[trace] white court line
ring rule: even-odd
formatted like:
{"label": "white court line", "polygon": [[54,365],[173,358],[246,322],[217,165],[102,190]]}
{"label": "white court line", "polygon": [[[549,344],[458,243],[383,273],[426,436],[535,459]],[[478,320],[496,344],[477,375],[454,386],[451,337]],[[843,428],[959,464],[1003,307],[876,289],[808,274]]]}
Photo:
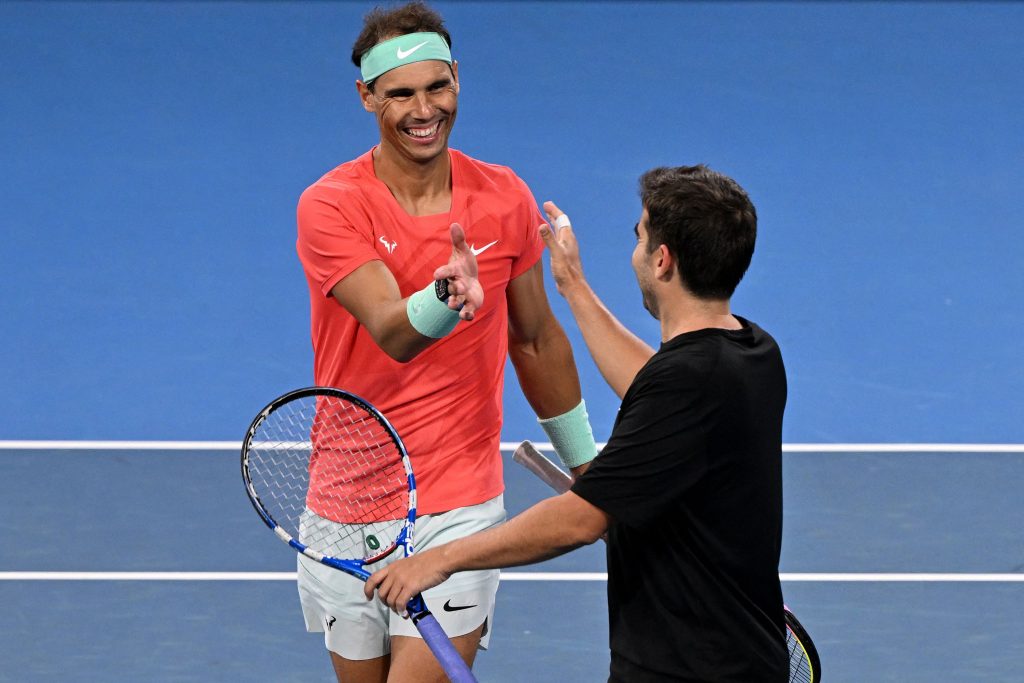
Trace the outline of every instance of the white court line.
{"label": "white court line", "polygon": [[0,573],[0,580],[19,581],[287,581],[295,581],[296,572],[161,572],[157,571],[147,572],[68,572],[46,571],[9,571]]}
{"label": "white court line", "polygon": [[229,450],[240,451],[241,442],[217,441],[98,441],[26,440],[8,440],[0,442],[0,450],[121,450],[136,451],[159,450],[191,450],[208,451]]}
{"label": "white court line", "polygon": [[933,582],[972,583],[985,582],[1024,582],[1024,573],[1002,573],[980,574],[952,573],[813,573],[787,574],[780,574],[781,581],[800,582],[869,582],[876,583],[899,582],[924,583]]}
{"label": "white court line", "polygon": [[1024,453],[1024,444],[975,444],[935,443],[852,443],[848,444],[812,443],[803,444],[783,444],[783,451],[794,453]]}
{"label": "white court line", "polygon": [[[0,573],[0,581],[296,581],[296,572],[79,572],[7,571]],[[785,582],[856,582],[879,583],[899,582],[920,583],[988,583],[1001,582],[1024,583],[1024,573],[782,573],[779,578]],[[607,574],[599,572],[531,572],[507,571],[501,574],[502,581],[607,581]]]}
{"label": "white court line", "polygon": [[[241,442],[229,441],[143,441],[109,440],[78,441],[66,440],[0,440],[0,450],[78,450],[171,451],[181,450],[198,451],[240,451]],[[783,451],[793,453],[1024,453],[1024,444],[944,443],[792,443],[783,445]],[[513,451],[520,442],[500,442],[501,451]],[[546,442],[533,442],[539,450],[552,451],[551,444]],[[603,448],[605,444],[599,442],[598,447]]]}

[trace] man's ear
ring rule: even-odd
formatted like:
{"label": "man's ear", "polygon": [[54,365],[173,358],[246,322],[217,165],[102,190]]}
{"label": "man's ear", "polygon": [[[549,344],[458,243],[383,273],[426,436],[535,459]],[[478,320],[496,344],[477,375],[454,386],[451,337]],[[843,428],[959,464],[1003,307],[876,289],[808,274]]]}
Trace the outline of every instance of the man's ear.
{"label": "man's ear", "polygon": [[663,243],[658,246],[654,267],[656,279],[667,281],[670,280],[675,272],[676,268],[675,259],[667,246]]}
{"label": "man's ear", "polygon": [[373,99],[373,94],[365,83],[357,79],[355,83],[358,95],[365,110],[372,113],[376,111],[375,105]]}

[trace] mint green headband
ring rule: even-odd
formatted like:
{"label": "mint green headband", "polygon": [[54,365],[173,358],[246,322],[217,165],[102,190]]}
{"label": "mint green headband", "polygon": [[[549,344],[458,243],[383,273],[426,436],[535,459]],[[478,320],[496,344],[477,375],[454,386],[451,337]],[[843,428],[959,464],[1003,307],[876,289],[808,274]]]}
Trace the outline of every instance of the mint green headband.
{"label": "mint green headband", "polygon": [[363,83],[370,83],[384,73],[406,64],[429,60],[437,60],[452,64],[450,49],[443,38],[437,33],[422,32],[403,35],[381,42],[369,50],[361,57],[360,64]]}

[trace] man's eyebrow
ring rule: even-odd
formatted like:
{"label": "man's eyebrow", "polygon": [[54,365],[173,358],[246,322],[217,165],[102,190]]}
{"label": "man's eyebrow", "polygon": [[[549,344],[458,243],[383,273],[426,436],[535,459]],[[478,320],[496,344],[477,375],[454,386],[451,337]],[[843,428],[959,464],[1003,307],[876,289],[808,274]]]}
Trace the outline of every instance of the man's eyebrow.
{"label": "man's eyebrow", "polygon": [[639,223],[636,223],[634,227],[634,232],[636,237],[639,238],[639,228],[638,230]]}

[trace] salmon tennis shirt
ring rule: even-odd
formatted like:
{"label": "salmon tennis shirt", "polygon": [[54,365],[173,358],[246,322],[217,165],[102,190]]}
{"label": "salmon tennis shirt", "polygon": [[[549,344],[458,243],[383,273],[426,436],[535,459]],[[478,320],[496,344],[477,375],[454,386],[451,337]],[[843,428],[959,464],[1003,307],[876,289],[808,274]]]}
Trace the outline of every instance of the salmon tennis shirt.
{"label": "salmon tennis shirt", "polygon": [[[297,208],[297,251],[309,285],[315,384],[348,390],[375,405],[394,426],[408,449],[417,481],[418,514],[436,513],[487,501],[503,491],[500,443],[503,380],[508,341],[507,285],[538,262],[544,247],[537,228],[544,222],[527,185],[508,168],[478,161],[451,149],[452,199],[449,213],[426,216],[409,216],[375,174],[371,151],[332,170],[303,192]],[[407,363],[398,363],[381,350],[366,330],[330,293],[334,285],[371,260],[382,261],[395,277],[403,299],[432,283],[435,269],[447,263],[451,254],[450,223],[459,222],[477,259],[485,303],[471,322],[460,321],[454,330]],[[330,482],[317,482],[314,472],[310,486],[311,503],[320,492],[327,496]]]}

